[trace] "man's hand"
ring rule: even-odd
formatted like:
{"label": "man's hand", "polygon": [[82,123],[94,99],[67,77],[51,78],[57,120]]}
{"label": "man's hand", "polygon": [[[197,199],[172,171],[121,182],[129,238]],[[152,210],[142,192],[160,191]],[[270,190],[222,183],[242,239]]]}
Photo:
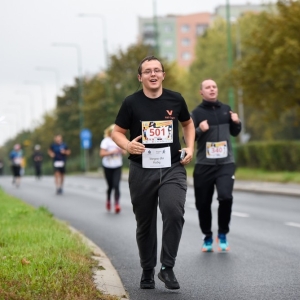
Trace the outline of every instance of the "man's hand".
{"label": "man's hand", "polygon": [[186,165],[190,163],[193,157],[193,155],[194,149],[192,148],[184,148],[181,150],[178,151],[181,152],[183,150],[185,150],[186,154],[185,158],[179,162],[183,165]]}
{"label": "man's hand", "polygon": [[199,125],[199,127],[202,132],[207,132],[205,131],[209,130],[209,126],[207,120],[202,121]]}
{"label": "man's hand", "polygon": [[126,149],[128,153],[133,154],[138,154],[138,155],[142,154],[145,150],[145,146],[139,142],[138,141],[143,137],[140,135],[133,139],[132,141],[128,142]]}
{"label": "man's hand", "polygon": [[234,123],[239,124],[240,122],[239,118],[237,113],[232,113],[234,112],[230,111],[231,117],[231,119]]}

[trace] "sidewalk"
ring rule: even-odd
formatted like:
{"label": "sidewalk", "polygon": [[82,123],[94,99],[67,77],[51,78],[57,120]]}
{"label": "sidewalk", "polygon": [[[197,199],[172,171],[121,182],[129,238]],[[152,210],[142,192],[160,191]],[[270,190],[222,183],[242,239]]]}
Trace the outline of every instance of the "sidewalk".
{"label": "sidewalk", "polygon": [[[235,180],[234,187],[234,191],[239,191],[250,192],[261,193],[281,195],[292,196],[300,196],[300,184],[288,183],[267,182],[257,181],[251,181]],[[84,174],[88,177],[97,178],[103,178],[102,172],[93,172]],[[188,176],[187,180],[189,186],[193,186],[193,178]],[[123,172],[122,176],[122,180],[128,181],[128,174]]]}
{"label": "sidewalk", "polygon": [[[99,270],[97,276],[94,277],[96,286],[106,294],[115,295],[120,297],[120,299],[129,299],[129,298],[116,270],[114,268],[105,254],[102,250],[90,241],[89,240],[89,245],[92,245],[92,249],[98,249],[97,251],[99,254],[99,265],[103,265],[101,261],[109,267],[103,271]],[[236,180],[234,186],[234,191],[251,192],[269,194],[282,195],[298,197],[300,196],[300,184],[286,183],[265,182],[255,181],[248,181]],[[103,178],[102,172],[86,173],[85,176],[92,178]],[[187,180],[189,186],[193,186],[193,178],[188,176]],[[128,174],[123,172],[122,176],[122,180],[127,181],[128,179]]]}

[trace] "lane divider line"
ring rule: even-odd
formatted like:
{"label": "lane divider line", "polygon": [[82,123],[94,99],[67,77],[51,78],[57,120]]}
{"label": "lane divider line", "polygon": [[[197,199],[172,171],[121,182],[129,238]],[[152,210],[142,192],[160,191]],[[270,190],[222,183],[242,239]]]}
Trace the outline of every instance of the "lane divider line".
{"label": "lane divider line", "polygon": [[291,222],[285,222],[284,224],[288,226],[300,228],[300,224],[299,223]]}
{"label": "lane divider line", "polygon": [[234,216],[246,218],[250,217],[250,215],[246,213],[244,213],[233,211],[232,214]]}

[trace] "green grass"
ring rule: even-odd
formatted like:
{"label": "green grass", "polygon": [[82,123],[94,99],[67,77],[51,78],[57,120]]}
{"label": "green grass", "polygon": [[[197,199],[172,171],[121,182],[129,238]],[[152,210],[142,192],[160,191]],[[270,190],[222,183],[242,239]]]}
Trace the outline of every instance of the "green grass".
{"label": "green grass", "polygon": [[[287,183],[287,182],[300,184],[300,174],[299,172],[295,172],[281,171],[282,172],[269,171],[258,169],[241,168],[237,168],[235,175],[236,179],[239,180],[265,181],[270,182],[276,182]],[[193,173],[193,167],[187,167],[186,169],[187,171],[187,175],[192,177]]]}
{"label": "green grass", "polygon": [[287,182],[294,183],[300,183],[300,173],[298,172],[279,171],[275,172],[275,171],[272,172],[264,170],[258,169],[254,169],[238,168],[236,172],[236,179],[239,180],[246,180],[263,181],[274,182],[289,183]]}
{"label": "green grass", "polygon": [[[235,176],[237,180],[260,181],[272,182],[291,183],[295,183],[300,184],[300,172],[276,171],[278,172],[272,171],[268,171],[260,169],[241,168],[237,168],[235,174]],[[193,177],[193,166],[189,166],[187,167],[186,168],[187,172],[187,176]],[[123,168],[122,171],[125,174],[129,172],[129,168]]]}
{"label": "green grass", "polygon": [[115,300],[119,298],[101,294],[96,288],[92,276],[92,269],[96,267],[96,261],[91,258],[92,254],[90,249],[83,243],[78,235],[71,233],[67,225],[54,219],[47,209],[43,207],[36,209],[5,193],[0,188],[0,300],[23,300],[47,299],[66,300]]}

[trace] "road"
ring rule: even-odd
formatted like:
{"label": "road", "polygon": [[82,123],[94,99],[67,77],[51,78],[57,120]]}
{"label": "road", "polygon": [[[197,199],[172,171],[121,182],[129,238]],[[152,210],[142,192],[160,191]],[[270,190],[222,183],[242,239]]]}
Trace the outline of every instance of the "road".
{"label": "road", "polygon": [[[41,181],[37,181],[32,177],[23,177],[20,189],[11,185],[11,177],[0,177],[0,185],[7,192],[36,207],[45,206],[59,219],[66,221],[90,239],[102,249],[110,259],[119,274],[131,300],[165,299],[172,300],[208,299],[217,300],[272,300],[300,300],[300,199],[296,197],[266,195],[238,192],[234,192],[234,202],[231,226],[231,233],[227,236],[232,250],[227,253],[201,253],[202,235],[199,229],[197,215],[194,204],[193,188],[189,187],[187,197],[184,229],[176,264],[174,271],[181,286],[181,290],[173,291],[165,289],[163,284],[156,276],[156,290],[139,290],[141,271],[135,239],[135,221],[130,201],[127,181],[121,181],[121,200],[122,210],[119,215],[105,211],[105,196],[106,184],[102,178],[89,178],[81,176],[67,176],[64,195],[60,196],[55,195],[54,182],[52,177],[44,177]],[[215,200],[213,206],[214,216],[213,223],[216,234],[216,217],[217,201]],[[159,219],[159,246],[160,247],[161,222]],[[160,264],[157,264],[156,273],[158,273]]]}

